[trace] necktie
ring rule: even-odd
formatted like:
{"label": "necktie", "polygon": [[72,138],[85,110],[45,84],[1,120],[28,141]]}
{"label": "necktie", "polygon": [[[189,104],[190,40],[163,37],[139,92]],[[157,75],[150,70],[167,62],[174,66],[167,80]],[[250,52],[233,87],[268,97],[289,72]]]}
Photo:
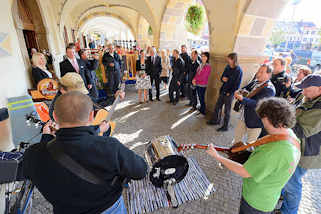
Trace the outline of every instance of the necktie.
{"label": "necktie", "polygon": [[153,64],[155,64],[155,63],[156,59],[155,61],[156,57],[154,55],[153,57]]}
{"label": "necktie", "polygon": [[79,73],[79,67],[77,62],[75,58],[73,61],[72,59],[72,64],[77,73]]}

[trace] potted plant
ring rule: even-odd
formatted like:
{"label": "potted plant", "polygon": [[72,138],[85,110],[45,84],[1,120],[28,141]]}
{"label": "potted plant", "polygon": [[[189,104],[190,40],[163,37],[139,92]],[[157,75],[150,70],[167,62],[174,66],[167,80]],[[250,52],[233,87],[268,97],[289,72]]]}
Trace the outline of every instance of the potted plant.
{"label": "potted plant", "polygon": [[185,18],[186,22],[186,27],[187,31],[194,34],[194,35],[198,35],[201,31],[203,29],[204,21],[204,8],[200,5],[194,5],[189,7]]}

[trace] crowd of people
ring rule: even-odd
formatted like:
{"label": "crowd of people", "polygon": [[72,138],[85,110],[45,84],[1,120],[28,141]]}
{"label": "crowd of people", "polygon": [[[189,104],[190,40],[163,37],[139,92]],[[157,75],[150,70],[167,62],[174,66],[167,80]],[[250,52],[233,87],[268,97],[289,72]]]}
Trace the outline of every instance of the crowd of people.
{"label": "crowd of people", "polygon": [[[230,145],[234,147],[264,140],[264,144],[253,148],[248,160],[243,164],[228,159],[219,154],[212,144],[206,152],[229,169],[243,178],[242,195],[239,214],[254,214],[279,212],[283,214],[297,214],[302,192],[302,178],[309,169],[321,168],[321,74],[313,74],[309,68],[303,66],[294,79],[285,72],[286,62],[281,58],[274,59],[272,65],[266,64],[261,65],[252,80],[241,89],[243,72],[238,62],[237,53],[230,53],[227,57],[227,64],[221,76],[222,84],[211,119],[206,124],[211,125],[220,125],[223,119],[223,125],[216,130],[226,132],[229,128],[230,116],[234,99],[233,110],[239,112],[239,118],[234,131],[234,140]],[[95,80],[95,71],[98,66],[99,55],[95,55],[92,60],[88,60],[87,52],[80,49],[76,59],[76,47],[71,43],[66,49],[66,57],[60,64],[61,78],[59,82],[59,91],[50,108],[50,116],[57,125],[55,129],[50,128],[52,121],[43,128],[43,136],[40,144],[33,145],[25,153],[23,164],[26,175],[53,206],[55,213],[127,213],[121,194],[125,182],[131,179],[143,179],[147,172],[147,165],[144,159],[130,150],[116,139],[109,136],[110,130],[108,123],[104,122],[97,126],[92,126],[95,104],[99,102]],[[187,96],[189,106],[203,115],[207,113],[205,97],[210,75],[213,71],[209,62],[211,55],[207,52],[200,53],[193,49],[189,57],[186,45],[181,45],[181,51],[174,49],[172,53],[164,50],[159,54],[155,47],[151,47],[146,50],[140,50],[138,59],[136,63],[138,99],[139,103],[155,102],[152,89],[156,88],[156,101],[160,101],[160,85],[162,81],[168,91],[170,104],[175,105]],[[121,58],[114,49],[113,44],[108,44],[101,55],[104,68],[103,77],[108,80],[105,86],[108,95],[103,104],[110,106],[118,95],[123,99],[125,95],[118,89],[122,79]],[[68,170],[68,166],[61,165],[51,153],[51,150],[60,150],[81,165],[82,171],[89,171],[86,176]],[[51,77],[45,68],[46,62],[42,55],[35,53],[32,57],[34,67],[33,74],[35,81],[45,78]],[[283,201],[281,208],[274,211],[281,197]],[[102,131],[105,136],[97,136]]]}
{"label": "crowd of people", "polygon": [[[144,50],[140,50],[139,58],[136,63],[136,69],[138,73],[136,87],[138,90],[139,103],[146,103],[154,101],[152,91],[154,86],[156,90],[156,100],[161,102],[160,95],[160,84],[163,83],[164,89],[168,90],[169,98],[168,103],[175,105],[180,101],[178,100],[187,98],[189,102],[186,106],[192,107],[192,110],[199,110],[199,114],[205,115],[206,113],[205,95],[208,82],[211,71],[211,67],[209,63],[210,55],[208,52],[204,52],[200,53],[196,50],[192,50],[191,56],[188,55],[186,45],[181,45],[181,52],[175,48],[171,54],[169,50],[161,50],[159,55],[155,47],[147,48],[146,53]],[[147,89],[149,92],[149,100],[147,100]],[[141,98],[144,92],[144,102]],[[200,104],[198,108],[198,100]]]}

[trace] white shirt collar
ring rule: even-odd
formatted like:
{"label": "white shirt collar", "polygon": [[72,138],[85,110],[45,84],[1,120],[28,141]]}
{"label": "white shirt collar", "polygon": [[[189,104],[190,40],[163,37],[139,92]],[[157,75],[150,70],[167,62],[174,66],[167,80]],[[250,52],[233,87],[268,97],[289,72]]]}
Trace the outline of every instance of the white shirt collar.
{"label": "white shirt collar", "polygon": [[71,60],[68,56],[67,59],[70,61],[71,65],[73,61],[77,62],[77,59],[76,58],[72,59]]}

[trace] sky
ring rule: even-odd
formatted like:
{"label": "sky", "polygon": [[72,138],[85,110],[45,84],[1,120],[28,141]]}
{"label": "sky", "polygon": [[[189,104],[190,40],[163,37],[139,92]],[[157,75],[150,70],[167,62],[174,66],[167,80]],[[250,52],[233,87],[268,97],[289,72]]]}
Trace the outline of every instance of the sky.
{"label": "sky", "polygon": [[[302,21],[300,20],[307,21],[313,21],[317,26],[321,27],[321,14],[320,16],[321,8],[321,0],[301,0],[297,5],[293,5],[291,1],[284,10],[279,20],[281,21]],[[300,1],[298,0],[292,0],[295,1]],[[293,20],[292,19],[293,16]]]}

